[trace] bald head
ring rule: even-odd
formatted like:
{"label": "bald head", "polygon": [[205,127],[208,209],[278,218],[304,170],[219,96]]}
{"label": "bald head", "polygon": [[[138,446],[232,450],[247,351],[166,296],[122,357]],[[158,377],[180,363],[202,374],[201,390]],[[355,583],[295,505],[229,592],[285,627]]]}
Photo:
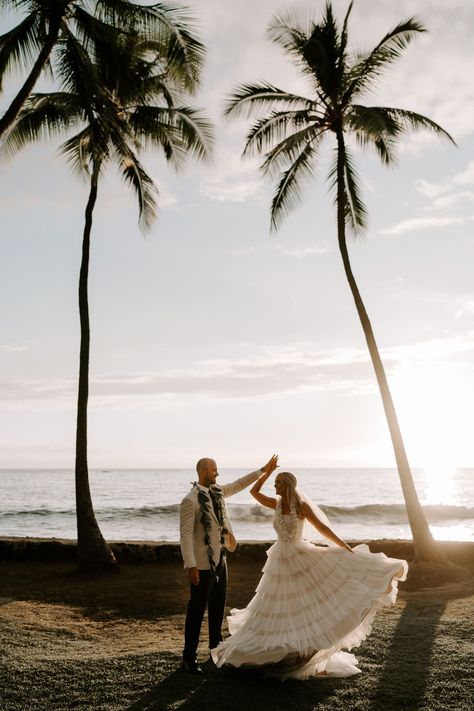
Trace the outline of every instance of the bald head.
{"label": "bald head", "polygon": [[199,484],[208,487],[215,483],[217,475],[218,477],[217,465],[214,459],[208,458],[201,458],[196,465],[196,469],[198,476]]}

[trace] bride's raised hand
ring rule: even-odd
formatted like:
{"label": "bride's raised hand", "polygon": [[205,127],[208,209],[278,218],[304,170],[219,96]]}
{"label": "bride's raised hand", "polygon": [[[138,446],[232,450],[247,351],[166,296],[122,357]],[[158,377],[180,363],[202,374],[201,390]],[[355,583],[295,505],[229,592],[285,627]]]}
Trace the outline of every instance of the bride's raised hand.
{"label": "bride's raised hand", "polygon": [[267,475],[269,476],[278,466],[278,455],[274,454],[266,464],[261,469],[262,473]]}

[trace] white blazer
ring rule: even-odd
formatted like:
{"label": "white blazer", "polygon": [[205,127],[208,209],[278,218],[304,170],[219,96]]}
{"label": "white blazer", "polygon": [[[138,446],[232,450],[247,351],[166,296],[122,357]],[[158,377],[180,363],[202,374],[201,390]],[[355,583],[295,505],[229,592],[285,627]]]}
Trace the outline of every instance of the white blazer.
{"label": "white blazer", "polygon": [[[221,550],[221,534],[220,525],[215,515],[213,506],[207,488],[198,484],[182,499],[180,506],[180,542],[184,568],[196,567],[201,570],[209,570],[208,547],[204,542],[205,532],[204,528],[200,521],[200,506],[198,500],[199,491],[206,493],[210,502],[209,508],[211,515],[211,525],[209,533],[215,566],[219,562]],[[247,475],[231,483],[220,486],[215,484],[212,488],[220,490],[225,499],[239,492],[254,482],[260,477],[262,472],[258,470]],[[233,533],[226,505],[224,500],[224,506],[226,525],[229,531]]]}

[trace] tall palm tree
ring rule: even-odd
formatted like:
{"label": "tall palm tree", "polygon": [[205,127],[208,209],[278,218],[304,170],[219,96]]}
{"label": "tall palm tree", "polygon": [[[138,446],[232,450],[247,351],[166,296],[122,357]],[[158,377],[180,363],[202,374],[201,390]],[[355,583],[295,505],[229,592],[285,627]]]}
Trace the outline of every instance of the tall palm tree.
{"label": "tall palm tree", "polygon": [[25,15],[19,24],[0,37],[0,91],[2,84],[2,76],[14,70],[30,68],[23,84],[0,120],[0,137],[12,125],[45,68],[51,69],[51,58],[62,36],[73,32],[79,40],[93,46],[111,48],[110,40],[115,27],[125,28],[133,26],[156,41],[167,58],[168,71],[181,76],[186,72],[188,89],[192,89],[197,82],[202,46],[188,29],[186,11],[160,3],[147,6],[126,0],[0,0],[0,9],[21,9]]}
{"label": "tall palm tree", "polygon": [[[212,136],[210,125],[197,110],[179,101],[189,81],[190,67],[184,68],[180,76],[175,66],[168,74],[166,59],[160,54],[161,42],[145,39],[138,33],[116,31],[113,53],[108,47],[95,48],[93,55],[71,32],[65,32],[59,44],[59,71],[63,91],[45,94],[34,94],[27,100],[11,130],[6,135],[2,151],[10,157],[27,143],[42,137],[79,128],[78,132],[63,143],[61,150],[74,170],[86,175],[91,186],[85,212],[82,257],[79,282],[79,303],[81,334],[77,413],[76,448],[76,494],[79,560],[82,565],[101,569],[115,566],[113,554],[103,538],[95,518],[90,495],[87,456],[87,408],[88,402],[90,333],[88,295],[88,276],[91,230],[100,179],[109,163],[115,164],[123,178],[134,190],[138,199],[140,227],[145,231],[150,225],[157,211],[157,191],[150,176],[139,161],[138,152],[145,146],[155,146],[163,150],[168,161],[179,168],[187,154],[203,160],[208,157]],[[198,67],[195,63],[193,71],[198,77]]]}
{"label": "tall palm tree", "polygon": [[300,20],[295,12],[290,10],[274,17],[269,28],[270,38],[294,61],[307,79],[312,92],[309,97],[297,95],[267,83],[244,84],[237,87],[226,108],[226,113],[233,116],[265,112],[252,127],[247,137],[244,155],[264,154],[263,173],[278,180],[271,207],[271,227],[276,230],[282,218],[300,200],[302,182],[312,175],[323,137],[331,136],[336,146],[329,176],[330,184],[335,196],[338,244],[347,278],[364,333],[383,402],[413,537],[416,559],[423,560],[439,558],[441,554],[433,540],[416,492],[391,394],[370,321],[352,270],[346,240],[346,225],[355,233],[362,232],[366,226],[367,212],[361,197],[358,179],[352,155],[346,143],[346,136],[352,136],[361,148],[374,148],[384,165],[391,165],[394,161],[397,141],[409,130],[426,129],[455,143],[448,133],[427,117],[404,109],[367,105],[359,103],[413,39],[426,30],[416,18],[407,19],[389,31],[370,52],[359,54],[348,52],[348,22],[353,2],[349,5],[341,28],[335,20],[331,4],[327,2],[322,18],[318,24],[307,17]]}

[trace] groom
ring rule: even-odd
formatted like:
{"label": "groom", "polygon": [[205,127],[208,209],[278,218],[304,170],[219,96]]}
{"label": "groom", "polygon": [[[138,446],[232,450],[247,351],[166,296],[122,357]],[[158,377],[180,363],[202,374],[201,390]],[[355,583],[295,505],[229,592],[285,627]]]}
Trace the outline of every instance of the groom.
{"label": "groom", "polygon": [[277,458],[275,454],[260,470],[251,473],[231,483],[220,486],[215,483],[218,473],[216,462],[209,458],[200,459],[196,466],[198,480],[182,501],[180,507],[180,540],[182,555],[190,586],[190,599],[188,605],[185,624],[185,642],[181,670],[193,674],[201,674],[203,669],[197,664],[196,655],[202,622],[206,607],[208,607],[209,649],[216,647],[222,639],[221,628],[225,609],[227,581],[227,568],[224,549],[234,550],[236,546],[226,505],[225,499],[241,491],[257,480],[263,473],[272,472],[277,466]]}

